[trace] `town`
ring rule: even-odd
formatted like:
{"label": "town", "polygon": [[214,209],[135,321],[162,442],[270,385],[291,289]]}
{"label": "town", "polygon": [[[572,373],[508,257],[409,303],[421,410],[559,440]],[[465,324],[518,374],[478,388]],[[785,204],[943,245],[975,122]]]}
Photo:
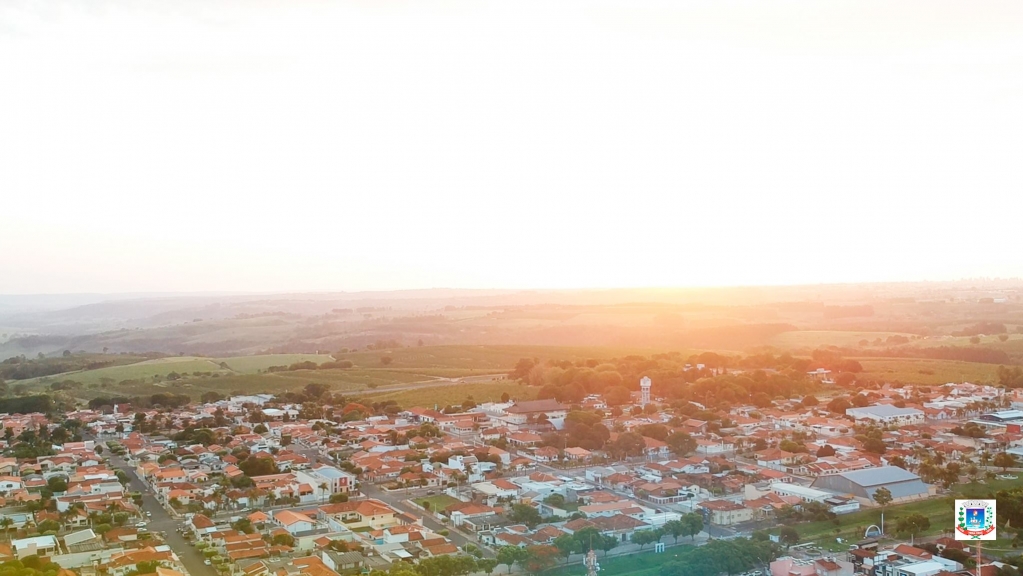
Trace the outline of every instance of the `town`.
{"label": "town", "polygon": [[[366,405],[331,393],[326,385],[310,384],[300,393],[239,395],[161,407],[166,395],[152,398],[146,407],[98,399],[64,414],[18,413],[2,415],[5,456],[0,462],[1,522],[9,541],[0,545],[0,559],[82,575],[232,576],[414,573],[429,576],[519,571],[534,574],[561,569],[574,573],[596,570],[595,551],[605,558],[672,557],[658,565],[661,575],[833,576],[872,575],[946,576],[979,566],[1003,576],[1014,569],[997,558],[983,558],[944,531],[934,532],[927,514],[897,514],[901,506],[947,501],[957,486],[1012,482],[1023,450],[1023,395],[1020,391],[962,382],[924,388],[884,386],[852,392],[837,387],[829,369],[815,368],[802,379],[817,392],[788,398],[759,396],[721,411],[693,402],[668,404],[645,375],[624,397],[621,386],[564,403],[556,397],[441,406]],[[685,368],[700,374],[727,372],[693,362]]]}

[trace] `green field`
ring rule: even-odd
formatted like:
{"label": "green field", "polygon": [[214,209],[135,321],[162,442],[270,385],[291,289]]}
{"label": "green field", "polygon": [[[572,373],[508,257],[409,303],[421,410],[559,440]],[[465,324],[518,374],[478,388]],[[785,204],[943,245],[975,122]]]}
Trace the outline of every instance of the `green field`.
{"label": "green field", "polygon": [[172,372],[180,374],[196,372],[212,372],[225,374],[230,372],[220,368],[215,359],[192,357],[168,357],[125,365],[108,367],[98,369],[65,373],[20,382],[30,386],[34,384],[44,384],[58,381],[71,380],[79,382],[86,386],[94,384],[106,386],[124,380],[138,380],[142,379],[152,381],[153,377],[163,377]]}
{"label": "green field", "polygon": [[785,332],[775,335],[768,340],[767,344],[775,347],[789,349],[815,348],[823,346],[858,347],[861,340],[867,340],[871,342],[878,338],[884,340],[891,336],[901,335],[911,339],[916,335],[893,332],[832,331],[801,330]]}
{"label": "green field", "polygon": [[937,385],[953,382],[969,382],[979,384],[988,384],[997,383],[997,365],[991,364],[928,359],[891,359],[857,358],[864,370],[863,375],[873,379],[927,385]]}
{"label": "green field", "polygon": [[450,505],[458,503],[459,500],[445,494],[436,494],[438,495],[429,496],[415,499],[414,501],[421,506],[428,502],[430,511],[440,512],[444,510]]}
{"label": "green field", "polygon": [[535,399],[540,388],[527,386],[523,384],[507,381],[496,381],[489,384],[478,383],[447,386],[426,386],[413,389],[390,392],[374,393],[365,396],[366,400],[374,402],[393,400],[401,406],[408,408],[417,406],[430,407],[436,405],[440,407],[456,404],[460,404],[469,397],[478,403],[500,400],[503,393],[507,392],[512,399],[521,401]]}
{"label": "green field", "polygon": [[[961,484],[953,488],[953,495],[888,507],[885,516],[886,531],[891,533],[899,518],[913,514],[921,514],[930,520],[930,529],[916,536],[932,536],[951,531],[951,527],[954,516],[954,498],[968,498],[987,497],[999,491],[1023,486],[1023,480],[996,480],[990,482]],[[843,551],[848,549],[848,545],[838,543],[835,538],[840,538],[846,543],[861,540],[868,526],[880,524],[880,508],[869,508],[850,514],[838,516],[839,526],[831,520],[795,525],[802,543],[813,542],[821,548],[833,551]],[[996,546],[992,543],[992,548],[1006,548],[1009,546]],[[775,528],[770,531],[776,534],[780,528]]]}

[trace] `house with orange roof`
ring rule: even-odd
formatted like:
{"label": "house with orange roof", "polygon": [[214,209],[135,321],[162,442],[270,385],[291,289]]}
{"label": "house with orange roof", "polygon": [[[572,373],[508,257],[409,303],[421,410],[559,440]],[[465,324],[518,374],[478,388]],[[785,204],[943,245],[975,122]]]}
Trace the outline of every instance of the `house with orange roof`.
{"label": "house with orange roof", "polygon": [[287,510],[274,511],[272,517],[273,522],[286,530],[292,535],[313,530],[317,523],[315,520],[304,514]]}

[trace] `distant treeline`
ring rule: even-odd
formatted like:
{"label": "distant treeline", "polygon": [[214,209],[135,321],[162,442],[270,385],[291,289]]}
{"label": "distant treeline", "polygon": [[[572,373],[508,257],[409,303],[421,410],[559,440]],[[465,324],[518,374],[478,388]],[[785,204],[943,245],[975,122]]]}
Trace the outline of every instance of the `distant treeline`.
{"label": "distant treeline", "polygon": [[39,395],[4,398],[0,398],[0,413],[19,414],[36,413],[50,413],[56,408],[56,404],[51,396],[44,394]]}
{"label": "distant treeline", "polygon": [[325,362],[320,364],[310,361],[297,362],[287,366],[282,365],[270,366],[265,371],[270,373],[290,371],[307,370],[349,369],[355,365],[349,360],[340,360],[342,361]]}
{"label": "distant treeline", "polygon": [[1005,364],[1012,363],[1012,358],[1005,351],[982,347],[941,346],[924,348],[909,346],[901,346],[882,349],[859,349],[832,347],[826,349],[847,356],[879,357],[890,358],[920,358],[996,364]]}
{"label": "distant treeline", "polygon": [[848,306],[825,306],[823,312],[825,319],[833,319],[853,317],[868,317],[874,315],[874,310],[872,305],[852,305]]}

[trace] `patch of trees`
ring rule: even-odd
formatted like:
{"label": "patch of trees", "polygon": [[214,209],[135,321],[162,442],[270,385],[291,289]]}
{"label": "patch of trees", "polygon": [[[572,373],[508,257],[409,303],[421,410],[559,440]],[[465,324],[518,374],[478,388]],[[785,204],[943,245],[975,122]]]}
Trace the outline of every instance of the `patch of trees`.
{"label": "patch of trees", "polygon": [[349,360],[339,360],[330,362],[318,363],[311,361],[305,361],[293,363],[287,366],[281,365],[269,366],[265,372],[273,373],[280,372],[306,370],[351,369],[355,364]]}
{"label": "patch of trees", "polygon": [[778,557],[779,551],[776,545],[767,540],[757,539],[736,538],[732,540],[711,540],[705,545],[680,551],[677,555],[677,559],[663,564],[660,570],[660,576],[716,576],[720,574],[737,574],[755,567],[762,568]]}
{"label": "patch of trees", "polygon": [[999,385],[1005,388],[1023,388],[1023,368],[1017,366],[1011,367],[999,366],[997,370],[997,374],[999,381]]}
{"label": "patch of trees", "polygon": [[0,362],[0,378],[11,380],[21,380],[54,375],[77,370],[84,370],[100,368],[113,365],[117,362],[113,359],[97,361],[94,356],[81,356],[77,357],[73,355],[63,356],[59,358],[43,358],[29,359],[23,355],[6,359]]}
{"label": "patch of trees", "polygon": [[5,398],[0,399],[0,413],[17,414],[23,414],[37,412],[44,413],[50,413],[54,411],[56,407],[54,400],[51,396],[44,394],[39,395]]}
{"label": "patch of trees", "polygon": [[263,457],[253,454],[238,463],[238,467],[244,472],[246,476],[253,477],[278,474],[279,470],[273,458],[271,457]]}

